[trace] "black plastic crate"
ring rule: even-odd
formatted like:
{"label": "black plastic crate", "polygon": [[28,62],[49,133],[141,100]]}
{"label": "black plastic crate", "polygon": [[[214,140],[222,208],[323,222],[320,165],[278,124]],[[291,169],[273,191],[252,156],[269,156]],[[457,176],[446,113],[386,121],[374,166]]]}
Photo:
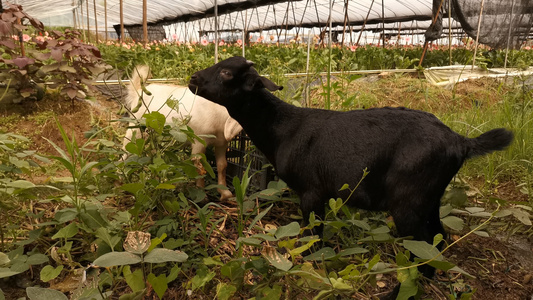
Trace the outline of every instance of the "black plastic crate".
{"label": "black plastic crate", "polygon": [[272,166],[267,166],[269,163],[265,156],[254,146],[249,138],[243,130],[239,135],[238,135],[230,142],[227,157],[228,165],[226,175],[229,186],[235,176],[241,178],[249,165],[250,168],[248,176],[253,175],[250,181],[249,187],[249,191],[254,192],[260,190],[266,189],[269,182],[276,179],[275,173]]}

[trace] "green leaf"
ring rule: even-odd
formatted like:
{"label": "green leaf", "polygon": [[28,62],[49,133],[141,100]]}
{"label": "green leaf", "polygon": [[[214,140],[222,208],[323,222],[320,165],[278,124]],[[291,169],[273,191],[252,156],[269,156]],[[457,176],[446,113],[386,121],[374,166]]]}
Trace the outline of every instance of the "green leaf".
{"label": "green leaf", "polygon": [[336,254],[334,250],[330,247],[325,247],[323,248],[322,248],[316,252],[304,257],[304,260],[314,260],[318,261],[327,260],[332,258],[336,256]]}
{"label": "green leaf", "polygon": [[85,173],[89,171],[93,168],[95,168],[96,165],[100,163],[98,162],[88,162],[80,171],[80,177],[85,175]]}
{"label": "green leaf", "polygon": [[[127,294],[124,294],[119,297],[119,300],[143,300],[146,292],[146,290],[141,290],[143,291],[139,291]],[[92,300],[94,298],[80,298],[83,299],[90,299]],[[111,292],[112,294],[112,291]]]}
{"label": "green leaf", "polygon": [[237,290],[237,289],[238,288],[233,285],[224,283],[219,283],[217,286],[216,290],[217,292],[216,293],[217,299],[222,300],[226,300],[231,299]]}
{"label": "green leaf", "polygon": [[228,278],[233,282],[237,284],[241,284],[244,277],[244,274],[245,270],[243,269],[243,265],[241,261],[238,261],[234,260],[236,261],[231,261],[221,267],[220,270],[221,275]]}
{"label": "green leaf", "polygon": [[10,260],[7,254],[6,254],[2,252],[0,252],[0,266],[6,265],[9,264]]}
{"label": "green leaf", "polygon": [[149,248],[145,251],[150,252],[163,242],[167,237],[166,233],[164,233],[160,236],[162,237],[156,237],[152,239],[151,239]]}
{"label": "green leaf", "polygon": [[49,262],[49,260],[48,256],[45,255],[40,253],[36,253],[38,254],[34,254],[28,257],[28,260],[25,262],[31,265],[38,265]]}
{"label": "green leaf", "polygon": [[156,111],[152,111],[152,112],[148,114],[144,114],[143,116],[146,120],[146,125],[147,127],[152,129],[159,134],[162,134],[165,124],[166,120],[165,116],[160,113]]}
{"label": "green leaf", "polygon": [[167,277],[167,283],[169,283],[175,280],[178,276],[181,271],[181,268],[179,266],[175,265],[171,268],[169,275]]}
{"label": "green leaf", "polygon": [[[144,139],[140,138],[138,138],[134,141],[136,142],[130,142],[126,144],[125,149],[130,153],[135,154],[139,156],[141,156],[141,154],[144,148]],[[139,148],[139,144],[141,145]]]}
{"label": "green leaf", "polygon": [[414,279],[410,278],[408,278],[408,279],[402,282],[401,283],[400,289],[398,295],[396,299],[399,300],[406,300],[416,295],[418,291],[418,287]]}
{"label": "green leaf", "polygon": [[273,288],[271,288],[267,286],[262,289],[261,290],[260,292],[262,296],[261,297],[260,299],[263,300],[278,300],[281,298],[282,292],[282,287],[278,285],[274,285]]}
{"label": "green leaf", "polygon": [[155,187],[157,188],[155,189],[159,189],[174,190],[176,187],[174,185],[165,183],[161,183]]}
{"label": "green leaf", "polygon": [[434,260],[428,263],[428,264],[438,269],[445,271],[447,271],[455,267],[455,264],[452,263],[447,261],[442,261]]}
{"label": "green leaf", "polygon": [[175,129],[171,129],[169,132],[178,143],[185,143],[187,140],[187,134],[186,134],[180,130]]}
{"label": "green leaf", "polygon": [[141,258],[134,254],[127,252],[111,252],[103,255],[99,257],[95,260],[93,264],[99,267],[105,267],[120,266],[134,264],[141,262]]}
{"label": "green leaf", "polygon": [[443,224],[452,229],[456,231],[458,231],[462,230],[464,226],[464,220],[455,216],[447,216],[442,219],[441,220]]}
{"label": "green leaf", "polygon": [[52,239],[64,238],[66,239],[70,238],[74,236],[78,233],[78,226],[74,223],[70,223],[70,224],[63,228],[59,230],[56,234],[52,236]]}
{"label": "green leaf", "polygon": [[249,226],[248,229],[250,231],[256,223],[264,217],[273,206],[273,204],[272,204],[267,208],[265,209],[255,217]]}
{"label": "green leaf", "polygon": [[353,290],[354,288],[350,285],[346,284],[342,278],[334,279],[336,278],[329,278],[333,288],[337,290]]}
{"label": "green leaf", "polygon": [[361,220],[348,220],[346,221],[364,230],[369,231],[371,230],[371,227],[368,222]]}
{"label": "green leaf", "polygon": [[48,300],[52,299],[57,300],[68,300],[67,296],[65,296],[62,292],[55,290],[45,288],[35,287],[29,287],[27,288],[26,289],[26,293],[29,299],[32,300]]}
{"label": "green leaf", "polygon": [[482,231],[478,230],[476,231],[473,232],[473,233],[479,236],[486,237],[490,237],[490,236],[486,231]]}
{"label": "green leaf", "polygon": [[145,186],[141,183],[129,183],[121,186],[121,189],[135,195],[138,191],[143,189],[144,187]]}
{"label": "green leaf", "polygon": [[41,281],[46,282],[50,281],[50,280],[54,279],[60,274],[64,267],[63,265],[60,265],[55,268],[49,264],[42,269],[40,273],[40,277]]}
{"label": "green leaf", "polygon": [[408,250],[412,253],[418,257],[422,259],[431,259],[437,257],[436,259],[443,261],[444,259],[440,253],[438,249],[424,241],[404,240],[403,243],[404,248]]}
{"label": "green leaf", "polygon": [[339,190],[339,191],[343,191],[344,190],[349,189],[349,185],[348,184],[344,184]]}
{"label": "green leaf", "polygon": [[99,210],[95,207],[96,208],[87,209],[81,212],[79,216],[83,223],[88,226],[92,229],[95,230],[99,228],[107,227],[108,223],[108,221],[104,219],[102,215]]}
{"label": "green leaf", "polygon": [[187,261],[188,255],[181,251],[162,248],[155,248],[149,253],[145,256],[144,261],[148,263],[154,263],[175,262],[182,262]]}
{"label": "green leaf", "polygon": [[275,235],[276,238],[279,239],[286,237],[297,236],[300,232],[300,227],[298,223],[299,222],[291,222],[290,224],[283,226],[280,227],[276,230]]}
{"label": "green leaf", "polygon": [[59,161],[71,172],[74,170],[73,166],[70,160],[71,159],[65,151],[55,143],[48,139],[43,137],[44,139],[48,141],[61,156],[61,157],[54,156],[50,156],[48,157]]}
{"label": "green leaf", "polygon": [[270,263],[272,265],[278,269],[285,271],[288,271],[293,265],[291,261],[290,261],[282,255],[274,248],[269,246],[265,246],[262,251],[262,254]]}
{"label": "green leaf", "polygon": [[24,189],[33,188],[36,186],[33,183],[25,180],[17,180],[7,184],[8,187],[11,187],[17,189]]}
{"label": "green leaf", "polygon": [[220,266],[224,266],[224,263],[219,260],[219,257],[207,257],[202,259],[204,265],[205,264],[207,266],[211,266],[215,265]]}
{"label": "green leaf", "polygon": [[528,213],[522,210],[518,209],[509,209],[512,213],[515,218],[524,224],[528,226],[531,226],[532,224],[530,217]]}
{"label": "green leaf", "polygon": [[204,268],[200,268],[197,272],[197,274],[191,279],[191,283],[192,289],[193,291],[203,287],[204,285],[212,280],[216,274],[215,272],[208,271],[208,270]]}
{"label": "green leaf", "polygon": [[142,271],[141,269],[138,269],[133,272],[131,272],[131,270],[130,266],[125,266],[123,272],[124,277],[128,285],[132,290],[133,292],[137,292],[141,291],[145,289],[145,284],[143,276]]}
{"label": "green leaf", "polygon": [[355,254],[361,254],[369,252],[369,250],[361,247],[353,247],[355,248],[351,248],[345,249],[339,252],[339,255],[342,256],[347,256]]}
{"label": "green leaf", "polygon": [[9,268],[0,268],[0,279],[3,278],[10,277],[17,274],[22,273],[22,272],[17,271],[13,271]]}
{"label": "green leaf", "polygon": [[109,233],[109,229],[104,227],[103,227],[96,229],[95,236],[99,238],[103,241],[112,249],[120,242],[121,238],[121,237],[117,235],[111,236]]}
{"label": "green leaf", "polygon": [[165,274],[162,274],[156,277],[153,273],[149,273],[147,277],[148,282],[152,285],[152,287],[160,299],[164,299],[163,297],[165,293],[168,288],[166,276]]}

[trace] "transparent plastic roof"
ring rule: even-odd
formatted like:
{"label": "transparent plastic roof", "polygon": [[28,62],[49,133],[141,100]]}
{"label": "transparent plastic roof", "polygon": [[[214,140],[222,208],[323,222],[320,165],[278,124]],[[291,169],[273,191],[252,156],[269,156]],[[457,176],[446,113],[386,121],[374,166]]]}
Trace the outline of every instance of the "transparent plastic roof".
{"label": "transparent plastic roof", "polygon": [[[416,20],[430,20],[431,14],[432,0],[361,0],[353,1],[333,0],[313,0],[291,1],[269,0],[216,0],[219,14],[219,30],[241,30],[245,28],[250,31],[255,31],[264,29],[294,27],[314,27],[327,25],[331,5],[332,23],[337,26],[342,25],[347,21],[348,25],[362,24],[368,15],[368,24],[384,22],[394,22]],[[99,30],[107,29],[112,31],[112,26],[120,23],[119,6],[119,0],[65,0],[61,1],[53,0],[14,0],[13,2],[22,5],[26,12],[49,26],[73,26],[75,18],[78,24],[87,24],[87,8],[89,15],[89,27],[95,30],[94,11],[96,7],[96,17]],[[202,19],[203,26],[202,30],[214,30],[214,23],[211,18],[214,14],[215,0],[147,0],[147,19],[149,23],[156,23],[165,25]],[[124,25],[142,24],[142,0],[123,0],[123,9]],[[107,23],[104,23],[105,11],[107,11]]]}

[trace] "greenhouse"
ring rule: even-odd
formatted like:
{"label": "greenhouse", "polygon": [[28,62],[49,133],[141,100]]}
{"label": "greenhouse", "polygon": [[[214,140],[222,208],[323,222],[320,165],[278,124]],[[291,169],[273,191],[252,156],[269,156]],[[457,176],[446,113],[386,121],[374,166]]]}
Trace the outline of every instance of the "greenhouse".
{"label": "greenhouse", "polygon": [[0,1],[0,299],[529,299],[533,297],[533,63],[533,0],[189,0],[80,0],[62,1],[12,0]]}

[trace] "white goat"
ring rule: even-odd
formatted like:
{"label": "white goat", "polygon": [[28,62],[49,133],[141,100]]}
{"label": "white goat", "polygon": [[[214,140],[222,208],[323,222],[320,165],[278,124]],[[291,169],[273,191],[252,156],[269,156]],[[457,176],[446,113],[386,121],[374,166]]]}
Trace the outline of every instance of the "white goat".
{"label": "white goat", "polygon": [[[166,117],[167,123],[171,123],[173,119],[188,120],[187,125],[199,136],[215,136],[213,137],[203,137],[207,146],[214,146],[219,185],[226,186],[226,170],[227,166],[226,153],[229,143],[242,129],[238,122],[230,117],[225,107],[221,106],[194,94],[186,87],[163,84],[151,84],[144,87],[149,93],[143,92],[143,84],[146,80],[150,72],[149,66],[136,66],[127,89],[127,96],[124,103],[131,113],[133,118],[140,119],[146,113],[157,111]],[[192,145],[192,154],[205,153],[207,147],[196,140]],[[168,99],[179,100],[179,109],[175,110],[166,104]],[[219,189],[222,200],[232,197],[231,191],[225,189]],[[124,147],[131,139],[133,135],[133,130],[128,128],[124,141]],[[204,187],[205,181],[201,178],[196,181],[197,186]],[[197,164],[200,173],[202,173],[201,164]],[[142,94],[142,102],[139,101]]]}

